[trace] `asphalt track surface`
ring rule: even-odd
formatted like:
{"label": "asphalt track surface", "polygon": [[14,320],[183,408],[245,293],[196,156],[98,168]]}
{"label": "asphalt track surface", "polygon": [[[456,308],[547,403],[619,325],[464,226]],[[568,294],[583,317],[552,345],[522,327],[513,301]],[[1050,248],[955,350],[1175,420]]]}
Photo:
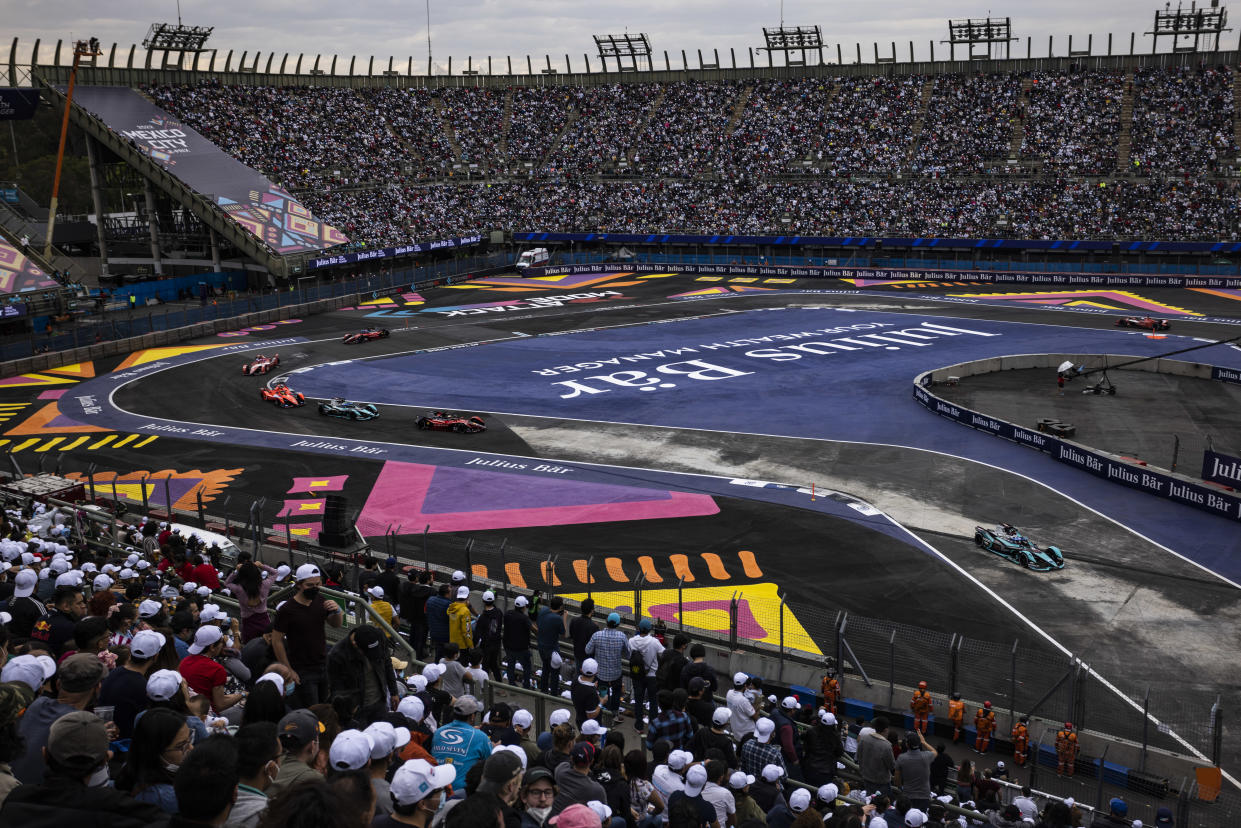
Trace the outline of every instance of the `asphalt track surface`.
{"label": "asphalt track surface", "polygon": [[[427,294],[429,313],[371,319],[354,310],[303,322],[275,348],[254,340],[238,350],[280,350],[282,375],[307,394],[381,402],[381,419],[357,424],[319,417],[313,407],[281,412],[257,402],[262,378],[240,377],[241,354],[203,353],[89,381],[72,393],[110,402],[97,415],[74,409],[68,395],[61,410],[79,421],[116,428],[181,427],[220,432],[212,437],[160,430],[162,451],[180,467],[235,462],[246,469],[233,492],[278,497],[268,486],[293,474],[349,474],[345,493],[364,501],[387,459],[461,468],[480,458],[513,463],[532,457],[568,468],[580,483],[710,494],[719,508],[713,515],[476,532],[481,539],[504,536],[514,552],[616,555],[630,559],[657,549],[655,569],[671,578],[671,555],[753,549],[766,579],[788,591],[790,607],[821,643],[837,609],[1006,645],[1014,640],[1072,652],[1131,696],[1175,697],[1196,710],[1222,692],[1229,709],[1241,709],[1237,668],[1218,646],[1241,631],[1235,582],[1241,581],[1239,534],[1229,522],[1097,480],[1029,451],[935,417],[910,400],[910,381],[919,371],[998,353],[1073,351],[1148,354],[1174,349],[1175,343],[1114,329],[1111,316],[986,300],[947,300],[956,289],[824,291],[808,280],[785,292],[670,302],[666,283],[626,288],[627,306],[579,305],[468,319],[438,316],[434,307],[462,302],[460,291]],[[536,374],[574,363],[781,334],[881,323],[902,330],[969,330],[885,348],[846,342],[829,356],[745,357],[745,350],[787,348],[789,340],[702,350],[573,373]],[[1005,520],[1067,551],[1070,566],[1058,573],[1036,576],[973,547],[972,526]],[[424,407],[480,412],[490,426],[483,435],[418,432],[412,422]],[[1235,313],[1232,300],[1188,291],[1143,290],[1142,296],[1226,321]],[[651,393],[581,377],[642,370],[677,385]],[[1177,319],[1172,334],[1224,340],[1238,333],[1229,323]],[[340,333],[374,322],[395,327],[391,338],[352,347],[339,343]],[[799,489],[811,483],[874,504],[884,515],[863,514],[845,498],[811,500]],[[650,369],[695,358],[714,367],[680,366],[718,379],[690,379]],[[1221,348],[1213,364],[1240,365],[1241,353]],[[891,329],[869,328],[821,335],[836,340]],[[420,559],[418,539],[402,538],[401,550]],[[782,488],[736,485],[733,479],[783,484]],[[575,379],[592,389],[567,400]],[[533,471],[487,468],[535,478]]]}

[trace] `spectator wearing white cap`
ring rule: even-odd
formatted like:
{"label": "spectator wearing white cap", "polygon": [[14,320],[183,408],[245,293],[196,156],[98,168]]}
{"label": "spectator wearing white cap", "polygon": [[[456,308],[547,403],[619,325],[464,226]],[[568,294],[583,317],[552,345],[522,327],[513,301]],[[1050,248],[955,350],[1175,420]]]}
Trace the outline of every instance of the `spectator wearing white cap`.
{"label": "spectator wearing white cap", "polygon": [[343,621],[343,614],[335,601],[322,598],[319,593],[322,583],[321,573],[316,565],[308,563],[298,567],[295,577],[297,590],[293,597],[282,604],[278,610],[273,626],[272,647],[278,661],[293,671],[293,680],[297,685],[294,698],[297,705],[305,707],[327,700],[326,651],[325,625],[339,628]]}
{"label": "spectator wearing white cap", "polygon": [[685,776],[685,786],[684,790],[673,792],[669,798],[668,805],[670,815],[685,806],[680,806],[681,800],[687,800],[699,815],[697,824],[711,826],[711,828],[724,828],[726,823],[721,823],[717,818],[716,809],[703,796],[703,791],[709,780],[706,768],[701,764],[694,764],[687,769]]}
{"label": "spectator wearing white cap", "polygon": [[770,714],[776,728],[774,739],[779,745],[783,755],[789,778],[799,781],[803,780],[800,759],[802,748],[797,727],[793,719],[800,709],[800,703],[796,697],[791,695],[783,698]]}
{"label": "spectator wearing white cap", "polygon": [[194,641],[188,648],[189,654],[180,664],[179,670],[192,692],[210,699],[211,709],[218,714],[223,713],[233,707],[245,697],[243,693],[230,694],[225,692],[228,675],[224,667],[216,661],[223,651],[226,644],[223,634],[218,626],[207,624],[196,630]]}
{"label": "spectator wearing white cap", "polygon": [[33,597],[39,582],[38,570],[34,568],[23,568],[15,575],[13,596],[9,602],[8,611],[13,617],[8,627],[15,638],[29,638],[36,623],[48,616],[48,609],[43,602]]}
{"label": "spectator wearing white cap", "polygon": [[735,771],[728,775],[728,786],[732,792],[735,802],[735,824],[740,825],[744,824],[751,820],[757,820],[765,824],[767,814],[759,806],[751,793],[751,786],[755,783],[756,778],[741,771]]}
{"label": "spectator wearing white cap", "polygon": [[[389,598],[396,597],[388,595],[383,586],[376,584],[366,589],[366,597],[371,609],[391,627],[394,623],[395,612]],[[388,632],[384,631],[385,637]]]}
{"label": "spectator wearing white cap", "polygon": [[395,828],[406,825],[427,826],[439,809],[446,787],[455,780],[455,772],[451,766],[435,766],[423,759],[413,759],[404,763],[395,773],[389,787],[392,817],[377,819],[374,825],[378,828]]}
{"label": "spectator wearing white cap", "polygon": [[751,677],[743,672],[736,672],[733,677],[733,686],[726,694],[726,705],[731,710],[730,729],[735,739],[739,742],[748,735],[755,732],[755,722],[760,714],[748,696],[746,691],[751,687]]}
{"label": "spectator wearing white cap", "polygon": [[389,790],[389,783],[386,778],[389,767],[398,750],[410,742],[411,732],[407,727],[397,727],[386,721],[376,721],[369,725],[363,732],[371,738],[373,744],[369,769],[372,787],[376,796],[375,810],[376,814],[388,814],[393,812]]}
{"label": "spectator wearing white cap", "polygon": [[452,721],[436,730],[431,742],[431,754],[439,764],[450,764],[457,771],[453,788],[464,787],[466,774],[476,762],[485,761],[491,754],[491,743],[485,734],[473,726],[474,717],[482,710],[482,704],[471,695],[464,695],[454,700],[452,707]]}
{"label": "spectator wearing white cap", "polygon": [[659,741],[652,746],[652,760],[654,768],[651,774],[651,783],[666,805],[673,792],[684,790],[684,770],[693,760],[692,754],[681,750],[670,750],[668,741]]}
{"label": "spectator wearing white cap", "polygon": [[371,736],[356,729],[348,729],[339,733],[333,741],[329,753],[328,767],[335,771],[366,770],[370,766],[374,742]]}
{"label": "spectator wearing white cap", "polygon": [[531,638],[534,631],[534,624],[527,611],[528,599],[523,595],[518,595],[514,601],[514,606],[504,614],[503,629],[503,645],[505,653],[505,666],[510,684],[518,685],[518,671],[521,673],[520,685],[527,688],[532,688],[534,673],[532,659]]}
{"label": "spectator wearing white cap", "polygon": [[774,722],[769,718],[763,717],[755,722],[754,738],[742,742],[739,752],[739,760],[741,769],[750,774],[759,775],[768,764],[776,764],[787,777],[787,769],[784,763],[782,751],[772,741],[774,730]]}
{"label": "spectator wearing white cap", "polygon": [[739,766],[734,742],[726,730],[732,715],[727,707],[717,707],[710,721],[695,732],[689,746],[695,758],[700,761],[705,761],[709,750],[717,750],[721,752],[727,765],[732,769]]}
{"label": "spectator wearing white cap", "polygon": [[576,717],[576,724],[580,729],[587,720],[597,720],[601,714],[601,706],[596,677],[598,666],[594,658],[587,658],[579,666],[579,676],[573,683],[570,689],[571,700],[574,706]]}
{"label": "spectator wearing white cap", "polygon": [[56,662],[49,656],[43,655],[21,654],[13,657],[6,662],[0,672],[0,683],[21,682],[26,685],[37,695],[41,696],[46,685],[56,673]]}
{"label": "spectator wearing white cap", "polygon": [[493,591],[487,590],[482,593],[483,610],[478,616],[474,628],[475,645],[481,650],[481,667],[489,673],[492,680],[497,681],[502,678],[500,659],[504,635],[504,613],[496,604],[496,597]]}
{"label": "spectator wearing white cap", "polygon": [[766,812],[770,811],[777,800],[784,798],[783,787],[784,770],[780,765],[771,764],[763,767],[760,773],[756,775],[756,781],[751,784],[751,794],[760,807]]}
{"label": "spectator wearing white cap", "polygon": [[159,654],[166,643],[166,636],[153,630],[143,630],[136,633],[129,646],[131,657],[125,664],[111,672],[104,681],[100,691],[99,704],[114,707],[113,720],[118,728],[121,738],[131,738],[135,717],[148,707],[150,700],[147,693],[147,676],[151,671]]}
{"label": "spectator wearing white cap", "polygon": [[723,761],[714,758],[703,763],[707,776],[707,781],[702,792],[702,796],[714,809],[717,823],[721,826],[735,824],[736,804],[735,796],[728,786],[729,768]]}
{"label": "spectator wearing white cap", "polygon": [[[49,730],[57,720],[76,711],[85,711],[95,704],[105,671],[103,664],[95,654],[80,653],[68,657],[57,666],[48,656],[39,656],[36,660],[46,676],[57,675],[59,692],[56,698],[42,695],[33,701],[19,721],[18,731],[27,746],[25,754],[11,763],[13,773],[23,784],[37,784],[43,781],[46,769],[42,750],[48,743]],[[116,737],[116,728],[113,723],[108,729],[111,739]]]}
{"label": "spectator wearing white cap", "polygon": [[803,746],[802,770],[807,783],[818,786],[832,782],[836,774],[836,767],[844,752],[836,717],[832,712],[820,708],[815,714],[812,725],[802,736]]}
{"label": "spectator wearing white cap", "polygon": [[461,651],[467,651],[473,648],[473,637],[472,624],[474,613],[468,601],[470,591],[468,587],[463,584],[454,588],[452,601],[447,609],[449,632],[449,641],[456,644]]}

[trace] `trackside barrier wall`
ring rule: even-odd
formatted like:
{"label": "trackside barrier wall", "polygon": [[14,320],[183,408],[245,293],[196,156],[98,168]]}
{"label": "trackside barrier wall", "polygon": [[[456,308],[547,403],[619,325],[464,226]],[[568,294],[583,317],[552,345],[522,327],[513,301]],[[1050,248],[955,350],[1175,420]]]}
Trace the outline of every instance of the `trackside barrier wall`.
{"label": "trackside barrier wall", "polygon": [[[1230,491],[1205,485],[1181,475],[1125,461],[1118,456],[1090,449],[1078,443],[1039,432],[969,409],[936,396],[929,389],[948,380],[948,376],[965,377],[1005,370],[1042,368],[1054,371],[1064,361],[1092,364],[1131,360],[1139,357],[1111,355],[1034,354],[993,358],[949,366],[921,374],[914,380],[913,394],[916,401],[934,413],[967,426],[1040,451],[1058,461],[1084,470],[1098,477],[1230,519],[1241,522],[1241,497]],[[1159,358],[1123,369],[1176,375],[1211,380],[1222,370],[1213,366]]]}
{"label": "trackside barrier wall", "polygon": [[[772,265],[678,264],[674,266],[678,272],[689,274],[811,278],[915,280],[950,280],[1003,284],[1165,287],[1241,288],[1241,277],[1178,275],[1145,276],[1120,274],[1050,273],[1002,271],[866,268],[830,266],[776,266]],[[528,268],[527,277],[565,275],[605,272],[662,272],[668,270],[670,263],[611,263],[551,266],[544,268]]]}

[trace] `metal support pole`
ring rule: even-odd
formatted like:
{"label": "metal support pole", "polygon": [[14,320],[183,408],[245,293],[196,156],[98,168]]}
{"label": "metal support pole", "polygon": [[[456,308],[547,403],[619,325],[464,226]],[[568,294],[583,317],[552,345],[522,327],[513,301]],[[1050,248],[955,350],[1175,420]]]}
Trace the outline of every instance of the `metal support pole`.
{"label": "metal support pole", "polygon": [[895,664],[895,647],[896,631],[894,630],[890,633],[889,646],[889,685],[888,708],[894,710],[894,686]]}
{"label": "metal support pole", "polygon": [[780,595],[779,616],[779,659],[778,678],[783,681],[784,657],[784,638],[785,626],[784,621],[785,611],[786,595]]}
{"label": "metal support pole", "polygon": [[1009,724],[1010,728],[1014,726],[1016,722],[1015,710],[1016,706],[1017,682],[1017,656],[1019,641],[1014,640],[1011,652],[1010,695],[1010,704],[1009,706],[1010,718]]}
{"label": "metal support pole", "polygon": [[203,502],[201,486],[195,491],[199,528],[206,530],[206,520]]}
{"label": "metal support pole", "polygon": [[1222,743],[1223,713],[1221,703],[1221,697],[1219,695],[1211,710],[1211,727],[1212,747],[1211,756],[1213,765],[1218,768],[1221,763]]}
{"label": "metal support pole", "polygon": [[843,698],[844,692],[844,686],[846,675],[844,656],[844,651],[845,641],[844,636],[847,623],[847,612],[838,612],[836,627],[836,665],[838,681],[840,686],[839,693]]}
{"label": "metal support pole", "polygon": [[140,485],[140,492],[144,514],[149,514],[150,510],[148,500],[147,484],[150,478],[149,474],[142,478]]}
{"label": "metal support pole", "polygon": [[682,631],[684,630],[683,607],[683,586],[684,580],[682,577],[678,582],[677,590],[678,600],[678,609],[677,618],[679,623],[679,627]]}
{"label": "metal support pole", "polygon": [[949,681],[949,691],[950,695],[958,692],[958,688],[957,684],[958,678],[959,651],[962,639],[959,635],[954,633],[949,646],[949,663],[948,667]]}
{"label": "metal support pole", "polygon": [[1150,688],[1148,684],[1144,697],[1143,706],[1143,726],[1142,745],[1139,768],[1140,772],[1145,772],[1148,748],[1149,724],[1150,720],[1149,715],[1149,702]]}
{"label": "metal support pole", "polygon": [[735,590],[730,600],[730,629],[729,634],[730,646],[730,650],[735,650],[737,646],[737,629],[738,607],[737,593]]}
{"label": "metal support pole", "polygon": [[87,475],[90,494],[90,500],[93,505],[96,500],[96,492],[94,478],[94,472],[96,467],[96,463],[92,463],[88,466]]}
{"label": "metal support pole", "polygon": [[156,218],[155,193],[150,180],[144,181],[145,189],[145,206],[147,214],[148,227],[150,238],[150,245],[154,271],[157,276],[164,276],[162,259],[160,253],[158,227]]}
{"label": "metal support pole", "polygon": [[424,566],[426,571],[430,572],[428,539],[429,529],[429,523],[424,528],[422,544],[423,548]]}
{"label": "metal support pole", "polygon": [[1102,753],[1096,761],[1097,782],[1096,787],[1096,798],[1094,806],[1097,811],[1101,809],[1103,798],[1104,776],[1104,770],[1105,758],[1111,745],[1105,744]]}
{"label": "metal support pole", "polygon": [[594,556],[592,555],[588,557],[586,565],[587,597],[593,599],[593,580],[592,568]]}
{"label": "metal support pole", "polygon": [[641,572],[634,578],[634,590],[633,615],[635,623],[641,618],[642,612],[641,591],[645,576],[645,572]]}
{"label": "metal support pole", "polygon": [[171,496],[171,487],[170,489],[171,474],[165,478],[164,483],[166,506],[169,522],[173,522],[173,502]]}
{"label": "metal support pole", "polygon": [[107,240],[104,217],[105,211],[105,205],[102,193],[101,180],[96,140],[88,135],[86,137],[86,144],[90,181],[92,193],[92,202],[96,216],[97,234],[97,242],[100,252],[100,276],[106,278],[109,274]]}
{"label": "metal support pole", "polygon": [[465,576],[466,574],[466,585],[472,592],[473,586],[472,550],[474,543],[474,538],[469,538],[465,545],[464,555],[466,563]]}
{"label": "metal support pole", "polygon": [[507,565],[507,556],[505,547],[503,544],[500,551],[501,563],[501,570],[503,574],[504,592],[504,607],[506,611],[510,608],[510,582]]}

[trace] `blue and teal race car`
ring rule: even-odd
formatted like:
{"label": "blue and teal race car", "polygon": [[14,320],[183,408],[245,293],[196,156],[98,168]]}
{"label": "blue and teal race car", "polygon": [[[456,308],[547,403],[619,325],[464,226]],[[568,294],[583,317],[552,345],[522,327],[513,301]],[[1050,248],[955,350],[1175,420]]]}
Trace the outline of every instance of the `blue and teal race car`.
{"label": "blue and teal race car", "polygon": [[1064,565],[1063,552],[1056,546],[1041,547],[1022,534],[1011,524],[1003,523],[992,529],[976,525],[974,540],[977,545],[1026,568],[1035,571],[1050,571],[1062,569]]}
{"label": "blue and teal race car", "polygon": [[331,416],[356,421],[371,420],[380,416],[377,408],[374,404],[351,402],[340,397],[319,403],[318,410],[321,415]]}

